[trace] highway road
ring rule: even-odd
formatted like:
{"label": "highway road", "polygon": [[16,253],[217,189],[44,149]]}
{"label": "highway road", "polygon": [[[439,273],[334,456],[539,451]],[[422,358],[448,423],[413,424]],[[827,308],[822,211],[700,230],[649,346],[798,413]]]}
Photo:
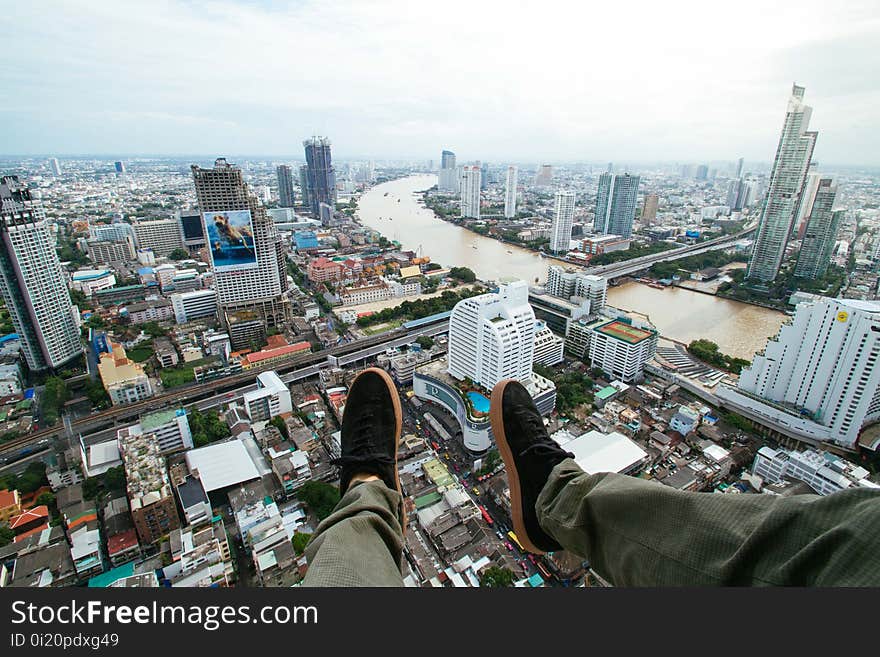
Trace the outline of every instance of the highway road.
{"label": "highway road", "polygon": [[725,248],[749,235],[755,231],[757,226],[753,226],[732,235],[715,238],[707,241],[642,257],[601,266],[589,267],[583,270],[585,274],[599,275],[609,280],[623,276],[626,276],[645,269],[656,263],[671,261],[702,253],[707,251]]}
{"label": "highway road", "polygon": [[[255,379],[259,372],[273,370],[278,372],[287,384],[317,375],[320,370],[334,365],[347,366],[372,358],[388,349],[411,343],[419,336],[435,336],[448,331],[448,318],[435,323],[408,330],[400,329],[329,349],[294,357],[286,361],[261,368],[254,368],[243,373],[202,384],[193,384],[140,402],[118,406],[61,424],[46,430],[29,434],[0,446],[0,455],[18,452],[36,445],[42,441],[63,435],[113,432],[117,424],[124,424],[134,420],[142,413],[177,405],[188,406],[203,410],[226,404],[241,397],[245,392],[256,389]],[[357,349],[362,344],[369,345]]]}

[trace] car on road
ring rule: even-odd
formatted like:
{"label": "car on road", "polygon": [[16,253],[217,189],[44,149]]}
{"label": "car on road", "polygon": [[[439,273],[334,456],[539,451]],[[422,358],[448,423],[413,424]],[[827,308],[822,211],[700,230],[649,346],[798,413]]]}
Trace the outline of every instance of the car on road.
{"label": "car on road", "polygon": [[505,541],[504,545],[508,551],[513,551],[513,547],[511,543]]}
{"label": "car on road", "polygon": [[480,491],[479,490],[476,486],[472,488],[473,493],[476,495],[480,495]]}

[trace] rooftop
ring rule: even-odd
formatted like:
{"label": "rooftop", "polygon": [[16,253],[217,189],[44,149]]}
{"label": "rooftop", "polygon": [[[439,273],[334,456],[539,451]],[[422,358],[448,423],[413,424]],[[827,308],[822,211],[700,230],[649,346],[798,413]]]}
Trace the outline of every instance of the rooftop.
{"label": "rooftop", "polygon": [[172,422],[176,421],[177,417],[186,415],[185,409],[169,409],[146,414],[141,416],[140,421],[141,427],[145,432],[149,432]]}
{"label": "rooftop", "polygon": [[244,444],[236,439],[231,440],[188,451],[185,458],[191,472],[197,471],[204,490],[208,493],[240,483],[260,478],[260,475]]}
{"label": "rooftop", "polygon": [[598,332],[609,336],[630,344],[637,344],[654,336],[655,332],[633,326],[621,320],[613,320],[593,329]]}

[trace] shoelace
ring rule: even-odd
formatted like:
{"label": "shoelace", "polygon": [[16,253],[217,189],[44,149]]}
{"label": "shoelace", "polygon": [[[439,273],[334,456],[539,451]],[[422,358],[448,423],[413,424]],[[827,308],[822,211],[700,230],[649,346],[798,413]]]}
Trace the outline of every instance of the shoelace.
{"label": "shoelace", "polygon": [[368,461],[388,465],[393,464],[394,459],[386,454],[382,454],[375,452],[373,441],[373,432],[374,425],[372,421],[375,416],[373,412],[367,412],[360,420],[352,437],[352,446],[349,454],[343,455],[333,461],[335,465],[339,466],[362,463]]}

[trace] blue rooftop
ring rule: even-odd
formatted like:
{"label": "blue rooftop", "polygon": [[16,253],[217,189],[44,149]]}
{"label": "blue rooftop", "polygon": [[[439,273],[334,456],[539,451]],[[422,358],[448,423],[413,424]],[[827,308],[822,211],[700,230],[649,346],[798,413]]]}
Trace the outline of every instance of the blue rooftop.
{"label": "blue rooftop", "polygon": [[0,337],[0,345],[4,344],[10,341],[18,340],[20,336],[16,333],[10,333]]}
{"label": "blue rooftop", "polygon": [[92,578],[88,581],[88,587],[93,588],[104,588],[108,587],[120,579],[132,576],[134,573],[134,560],[96,576]]}

